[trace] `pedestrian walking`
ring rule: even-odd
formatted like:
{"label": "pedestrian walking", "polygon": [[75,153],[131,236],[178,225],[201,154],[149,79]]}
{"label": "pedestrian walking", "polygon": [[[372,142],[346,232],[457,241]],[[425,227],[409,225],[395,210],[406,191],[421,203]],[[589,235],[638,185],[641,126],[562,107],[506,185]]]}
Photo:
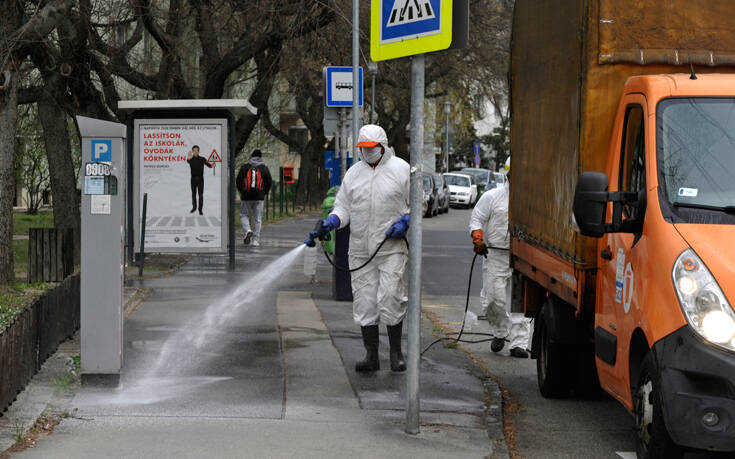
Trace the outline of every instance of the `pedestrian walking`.
{"label": "pedestrian walking", "polygon": [[[473,210],[469,226],[475,252],[484,256],[483,265],[483,287],[481,291],[481,301],[482,315],[485,315],[490,326],[490,333],[494,335],[491,345],[491,350],[496,353],[502,351],[506,338],[510,343],[510,355],[514,357],[526,358],[530,331],[530,320],[519,314],[510,312],[511,286],[511,272],[509,260],[509,230],[508,223],[509,179],[504,184],[483,194]],[[504,169],[506,174],[510,171],[510,158],[507,159]]]}
{"label": "pedestrian walking", "polygon": [[406,366],[401,348],[402,327],[407,307],[403,277],[407,262],[407,247],[403,240],[409,225],[409,194],[410,166],[403,160],[395,156],[393,149],[389,146],[385,131],[377,125],[365,125],[360,130],[357,145],[361,159],[346,172],[332,211],[309,236],[306,244],[313,244],[313,240],[327,234],[332,230],[350,225],[349,252],[349,267],[353,269],[364,264],[384,240],[388,239],[373,260],[362,269],[352,273],[353,319],[360,326],[366,357],[355,365],[356,372],[373,372],[379,370],[379,323],[386,324],[390,347],[390,366],[392,371],[405,372]]}
{"label": "pedestrian walking", "polygon": [[[263,210],[264,198],[270,190],[272,185],[272,178],[269,170],[262,159],[262,153],[259,149],[255,149],[252,154],[250,160],[240,168],[236,180],[236,185],[241,197],[240,215],[241,224],[245,233],[244,245],[252,244],[253,248],[259,246]],[[252,216],[253,221],[252,230],[250,220]]]}
{"label": "pedestrian walking", "polygon": [[200,215],[203,215],[203,203],[204,183],[203,170],[204,166],[211,168],[216,167],[216,163],[213,164],[208,162],[204,157],[199,156],[200,148],[198,145],[194,145],[187,155],[187,161],[190,167],[191,177],[190,182],[192,197],[192,208],[190,213],[194,213],[198,209]]}

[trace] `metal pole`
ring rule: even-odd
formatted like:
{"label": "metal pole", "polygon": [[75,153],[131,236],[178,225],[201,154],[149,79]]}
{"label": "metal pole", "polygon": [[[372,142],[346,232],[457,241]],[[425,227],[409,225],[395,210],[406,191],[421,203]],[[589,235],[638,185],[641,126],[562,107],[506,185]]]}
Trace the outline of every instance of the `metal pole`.
{"label": "metal pole", "polygon": [[445,172],[449,172],[449,152],[450,148],[449,143],[449,125],[450,109],[451,103],[447,100],[445,103],[446,125],[445,126],[446,133],[445,142],[445,149],[446,147],[445,154],[446,158],[445,159]]}
{"label": "metal pole", "polygon": [[147,210],[147,193],[144,193],[142,210],[141,225],[140,239],[139,270],[139,277],[143,278],[144,260],[144,250],[145,234]]}
{"label": "metal pole", "polygon": [[284,193],[283,172],[283,167],[280,167],[280,171],[279,192],[279,216],[283,216],[284,208]]}
{"label": "metal pole", "polygon": [[[229,112],[228,117],[228,137],[227,160],[228,186],[227,199],[228,240],[228,249],[229,255],[228,266],[230,270],[234,270],[236,265],[235,242],[235,188],[235,183],[236,179],[235,170],[235,122],[233,114]],[[220,172],[224,174],[225,170]]]}
{"label": "metal pole", "polygon": [[359,72],[359,0],[353,0],[352,41],[352,45],[353,89],[352,93],[353,97],[352,104],[352,145],[350,145],[350,151],[357,142],[359,131],[359,127],[358,123],[360,107],[359,106],[359,95],[362,89],[360,85]]}
{"label": "metal pole", "polygon": [[423,189],[422,184],[423,149],[424,141],[424,92],[425,88],[424,71],[425,61],[423,53],[412,57],[411,70],[411,114],[410,145],[410,202],[411,222],[408,233],[408,238],[411,249],[409,253],[408,275],[409,287],[407,319],[408,346],[407,355],[407,391],[406,434],[419,434],[419,414],[420,410],[419,389],[420,335],[421,302],[422,208]]}
{"label": "metal pole", "polygon": [[345,133],[346,115],[344,108],[340,108],[339,138],[340,142],[340,167],[340,186],[346,172],[347,164],[347,149],[346,147],[347,143],[345,137],[347,137]]}
{"label": "metal pole", "polygon": [[375,108],[375,84],[377,72],[377,68],[378,66],[376,62],[370,61],[368,65],[369,72],[371,76],[371,104],[370,108],[369,121],[371,125],[373,122],[373,116]]}

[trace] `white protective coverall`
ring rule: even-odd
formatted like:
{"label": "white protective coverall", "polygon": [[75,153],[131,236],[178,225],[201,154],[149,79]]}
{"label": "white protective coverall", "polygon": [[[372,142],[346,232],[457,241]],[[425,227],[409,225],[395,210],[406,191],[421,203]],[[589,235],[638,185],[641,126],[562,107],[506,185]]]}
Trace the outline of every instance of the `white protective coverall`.
{"label": "white protective coverall", "polygon": [[511,271],[509,263],[509,243],[510,239],[508,223],[509,183],[507,182],[502,186],[485,192],[476,204],[471,217],[469,226],[470,232],[478,229],[482,230],[485,243],[488,247],[487,257],[483,261],[483,287],[481,291],[481,301],[482,313],[486,314],[490,327],[490,333],[499,338],[508,338],[511,349],[515,348],[528,349],[530,329],[530,320],[521,314],[510,312],[511,286]]}
{"label": "white protective coverall", "polygon": [[[361,265],[370,257],[385,238],[385,232],[409,210],[410,168],[409,164],[396,156],[390,147],[384,129],[375,125],[366,125],[361,129],[358,142],[371,141],[380,143],[384,149],[383,157],[374,169],[362,159],[347,170],[335,201],[332,213],[340,218],[340,229],[350,224],[349,254],[349,265],[351,269]],[[401,322],[405,318],[407,301],[403,277],[407,262],[407,247],[402,239],[389,239],[374,259],[362,269],[352,273],[353,313],[354,322],[362,327],[381,323],[392,326]]]}

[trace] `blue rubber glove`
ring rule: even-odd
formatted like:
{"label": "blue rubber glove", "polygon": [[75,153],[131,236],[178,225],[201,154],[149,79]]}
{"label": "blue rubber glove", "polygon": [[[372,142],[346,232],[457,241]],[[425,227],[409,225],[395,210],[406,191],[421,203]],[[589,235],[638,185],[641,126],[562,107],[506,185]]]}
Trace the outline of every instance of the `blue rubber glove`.
{"label": "blue rubber glove", "polygon": [[386,236],[389,237],[399,239],[404,237],[409,227],[410,218],[410,214],[406,214],[393,224],[386,232]]}
{"label": "blue rubber glove", "polygon": [[335,229],[339,228],[341,222],[338,216],[334,214],[330,214],[322,223],[322,228],[325,230],[325,234]]}
{"label": "blue rubber glove", "polygon": [[339,217],[331,213],[325,220],[321,220],[318,222],[314,231],[310,232],[308,237],[303,243],[312,248],[316,245],[316,240],[329,240],[329,233],[333,230],[338,228],[341,223]]}

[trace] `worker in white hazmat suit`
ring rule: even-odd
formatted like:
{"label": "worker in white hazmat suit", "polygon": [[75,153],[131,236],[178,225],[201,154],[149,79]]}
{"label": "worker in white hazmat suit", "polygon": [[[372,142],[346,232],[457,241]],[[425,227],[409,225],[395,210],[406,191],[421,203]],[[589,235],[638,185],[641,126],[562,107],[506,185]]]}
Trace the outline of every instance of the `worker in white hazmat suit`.
{"label": "worker in white hazmat suit", "polygon": [[[526,358],[530,331],[530,320],[519,314],[510,312],[511,284],[511,271],[509,261],[509,229],[508,224],[509,180],[504,185],[485,192],[475,206],[469,224],[475,252],[485,257],[483,261],[483,287],[481,293],[481,307],[490,325],[490,333],[494,335],[491,345],[492,352],[499,352],[503,349],[506,338],[510,343],[510,355],[514,357]],[[510,157],[504,167],[506,175],[510,170]]]}
{"label": "worker in white hazmat suit", "polygon": [[363,343],[367,351],[365,359],[356,364],[356,372],[371,372],[380,369],[378,354],[379,340],[379,323],[386,324],[390,347],[390,366],[393,371],[405,371],[406,367],[401,348],[402,325],[406,312],[406,301],[403,276],[407,263],[407,246],[401,239],[405,237],[409,224],[410,165],[396,156],[389,145],[385,131],[377,125],[365,125],[360,130],[357,146],[361,160],[347,170],[335,201],[333,211],[309,237],[308,243],[334,229],[350,225],[349,252],[349,268],[353,269],[364,264],[377,249],[383,240],[388,239],[372,261],[363,268],[352,273],[353,309],[353,319],[361,328]]}

